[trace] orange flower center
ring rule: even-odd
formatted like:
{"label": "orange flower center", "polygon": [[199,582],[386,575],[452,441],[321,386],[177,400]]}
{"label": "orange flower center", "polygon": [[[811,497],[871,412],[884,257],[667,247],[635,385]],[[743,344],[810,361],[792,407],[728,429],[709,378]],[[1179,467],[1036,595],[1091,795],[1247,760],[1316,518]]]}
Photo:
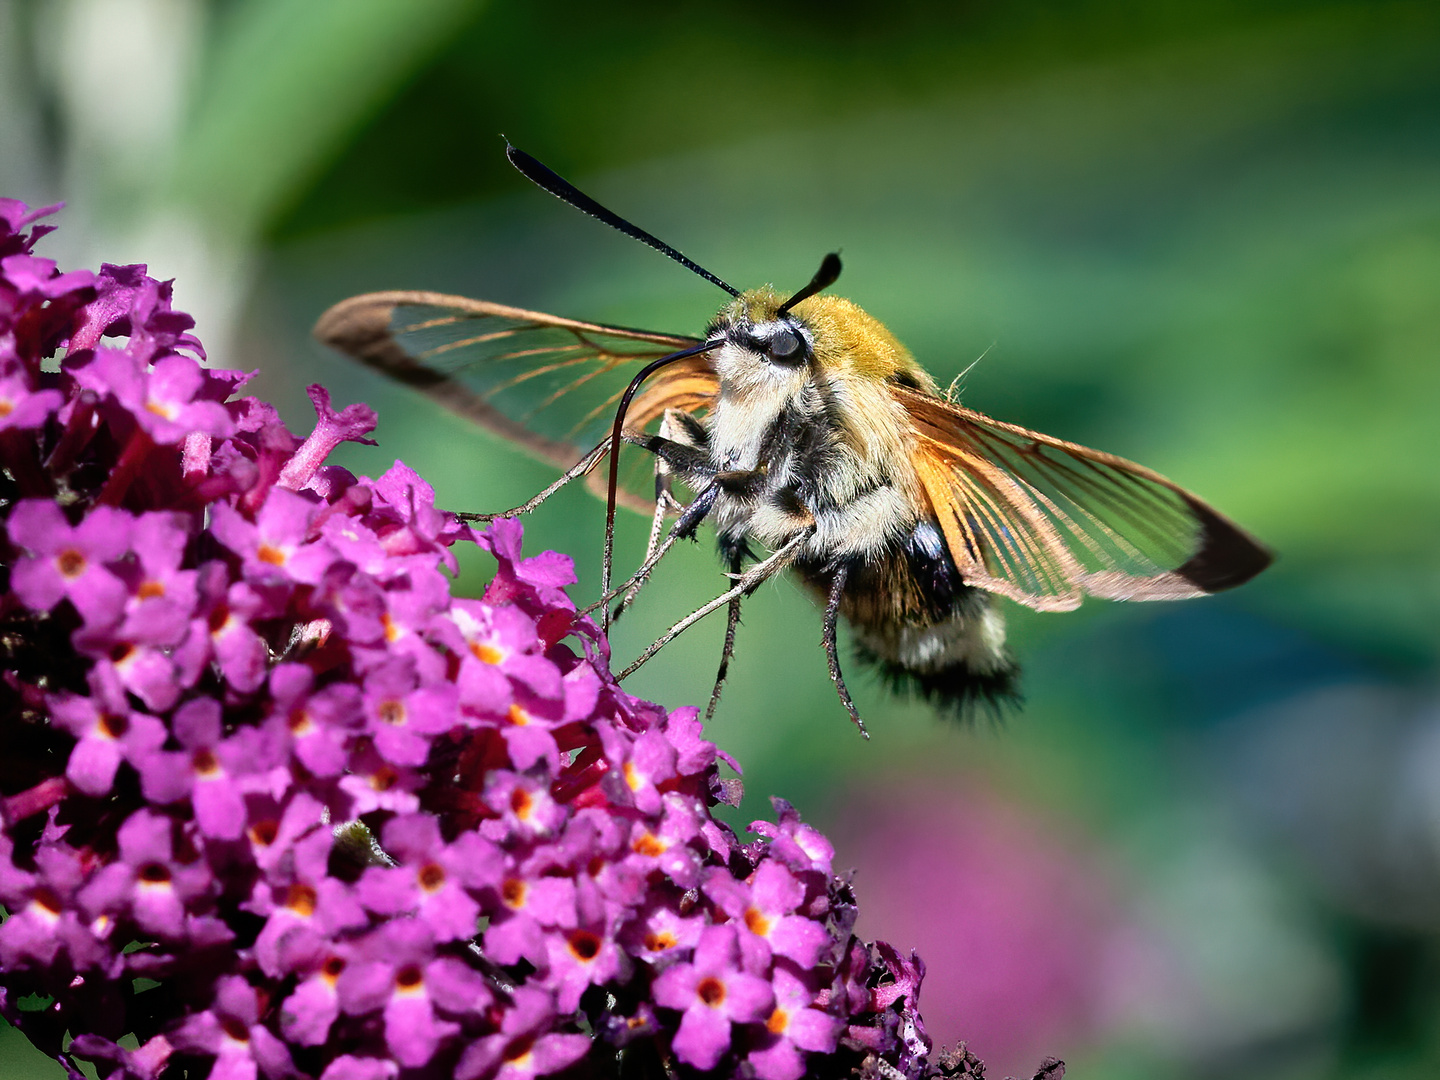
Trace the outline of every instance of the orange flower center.
{"label": "orange flower center", "polygon": [[598,936],[591,932],[584,930],[576,930],[569,933],[567,941],[569,949],[576,958],[584,962],[588,962],[594,959],[600,950],[601,942]]}
{"label": "orange flower center", "polygon": [[44,886],[38,886],[32,895],[32,902],[53,916],[60,914],[64,908],[64,904],[55,892]]}
{"label": "orange flower center", "polygon": [[527,1035],[516,1039],[508,1044],[504,1052],[504,1060],[508,1063],[515,1063],[527,1058],[531,1053],[535,1040],[535,1035]]}
{"label": "orange flower center", "polygon": [[773,921],[757,909],[751,906],[744,914],[744,920],[747,928],[757,935],[763,937],[768,935],[773,925]]}
{"label": "orange flower center", "polygon": [[305,883],[294,883],[289,888],[286,900],[286,907],[300,916],[308,918],[314,913],[318,897],[315,888]]}
{"label": "orange flower center", "polygon": [[503,883],[501,889],[501,898],[506,905],[513,909],[518,909],[524,906],[528,891],[527,883],[521,879],[509,878]]}
{"label": "orange flower center", "polygon": [[726,999],[726,988],[723,982],[712,976],[701,980],[697,986],[696,993],[700,1000],[709,1007],[718,1008]]}
{"label": "orange flower center", "polygon": [[644,778],[637,770],[632,762],[627,761],[623,767],[623,773],[626,784],[633,791],[639,791],[644,784]]}
{"label": "orange flower center", "polygon": [[99,728],[105,736],[117,739],[124,735],[128,729],[128,717],[122,714],[105,713],[99,720]]}
{"label": "orange flower center", "polygon": [[432,862],[424,866],[417,875],[417,880],[422,890],[433,893],[442,887],[446,879],[445,871],[440,865]]}
{"label": "orange flower center", "polygon": [[268,819],[256,823],[250,830],[250,836],[253,842],[263,847],[267,847],[273,843],[278,836],[279,822],[274,819]]}
{"label": "orange flower center", "polygon": [[73,579],[79,576],[85,569],[87,564],[85,556],[80,552],[74,549],[66,549],[57,556],[56,563],[58,568],[63,576],[68,579]]}

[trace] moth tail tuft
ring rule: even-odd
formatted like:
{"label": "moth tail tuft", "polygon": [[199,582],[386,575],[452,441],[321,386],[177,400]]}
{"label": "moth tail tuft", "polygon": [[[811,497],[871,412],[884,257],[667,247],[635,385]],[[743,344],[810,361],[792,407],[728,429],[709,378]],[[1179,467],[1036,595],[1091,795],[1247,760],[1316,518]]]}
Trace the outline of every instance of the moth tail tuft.
{"label": "moth tail tuft", "polygon": [[1024,699],[1019,689],[1020,667],[1007,655],[999,666],[985,672],[973,670],[963,662],[930,671],[912,669],[882,657],[864,645],[856,645],[856,659],[875,670],[889,689],[898,694],[925,700],[943,714],[965,723],[972,722],[982,715],[995,722],[1003,721],[1020,709]]}

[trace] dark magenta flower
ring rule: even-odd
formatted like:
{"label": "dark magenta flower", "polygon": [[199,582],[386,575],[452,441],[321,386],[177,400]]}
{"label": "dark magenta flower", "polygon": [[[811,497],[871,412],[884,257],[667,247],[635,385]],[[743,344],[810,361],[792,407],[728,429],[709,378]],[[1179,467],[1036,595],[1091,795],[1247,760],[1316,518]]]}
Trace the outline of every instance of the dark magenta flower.
{"label": "dark magenta flower", "polygon": [[319,510],[317,504],[296,493],[280,487],[274,487],[253,519],[226,503],[216,503],[213,508],[212,535],[243,560],[243,571],[249,583],[283,587],[291,583],[318,585],[327,569],[337,561],[338,555],[326,542],[306,543],[311,523]]}
{"label": "dark magenta flower", "polygon": [[381,1015],[386,1049],[400,1065],[414,1068],[427,1064],[443,1042],[460,1033],[461,1024],[444,1016],[441,1010],[447,1005],[457,1012],[484,1011],[493,997],[484,979],[470,969],[436,953],[434,940],[426,925],[414,920],[400,919],[387,922],[363,940],[355,950],[353,959],[339,976],[336,988],[342,1010],[352,1016]]}
{"label": "dark magenta flower", "polygon": [[129,591],[122,623],[115,631],[116,638],[159,647],[179,646],[190,629],[190,621],[197,606],[199,571],[182,569],[190,536],[182,515],[164,512],[140,514],[132,525],[131,542],[134,558],[119,569]]}
{"label": "dark magenta flower", "polygon": [[[266,403],[234,396],[247,376],[207,369],[189,317],[170,308],[171,289],[135,265],[65,273],[30,249],[46,230],[22,204],[0,200],[0,639],[8,661],[0,687],[0,906],[0,1013],[71,1072],[86,1060],[104,1080],[290,1080],[483,1080],[556,1074],[663,1076],[680,1070],[743,1077],[940,1076],[916,1009],[921,965],[854,937],[854,895],[831,871],[833,849],[786,804],[745,844],[711,810],[740,796],[692,707],[672,710],[627,695],[608,667],[608,642],[568,595],[574,565],[557,552],[526,556],[518,521],[476,530],[438,509],[427,483],[400,462],[373,480],[324,463],[341,441],[369,442],[376,415],[363,404],[338,409],[314,386],[315,430],[298,439]],[[454,597],[455,544],[474,542],[496,557],[497,571],[480,599]],[[51,1003],[38,1013],[16,1005],[33,994]]]}
{"label": "dark magenta flower", "polygon": [[557,1072],[575,1063],[590,1051],[590,1039],[585,1035],[547,1033],[557,1018],[546,994],[522,988],[512,994],[512,1004],[503,1013],[498,1032],[474,1042],[461,1059],[455,1074],[456,1080],[477,1080],[482,1077],[493,1077],[497,1080],[518,1080]]}
{"label": "dark magenta flower", "polygon": [[52,260],[25,254],[10,255],[0,261],[0,268],[3,272],[6,285],[22,299],[31,300],[45,300],[54,299],[92,284],[94,276],[89,270],[78,270],[63,274],[57,273],[57,264]]}
{"label": "dark magenta flower", "polygon": [[837,1017],[816,1006],[817,996],[803,977],[787,966],[777,964],[773,978],[775,1004],[765,1023],[765,1031],[747,1057],[760,1080],[799,1080],[806,1072],[806,1053],[832,1053],[836,1046],[844,1025]]}
{"label": "dark magenta flower", "polygon": [[774,1006],[774,991],[767,981],[743,970],[734,926],[721,924],[703,929],[695,949],[693,961],[674,964],[658,975],[653,987],[654,1000],[660,1005],[683,1013],[673,1044],[678,1059],[701,1070],[712,1069],[730,1047],[733,1025],[766,1021]]}
{"label": "dark magenta flower", "polygon": [[173,942],[185,942],[194,928],[192,921],[198,911],[208,908],[218,885],[207,865],[194,858],[187,829],[170,817],[143,808],[131,815],[117,831],[118,857],[95,872],[76,897],[83,910],[93,918],[127,921],[142,933]]}
{"label": "dark magenta flower", "polygon": [[200,1054],[213,1058],[215,1063],[210,1076],[216,1080],[255,1080],[256,1076],[275,1077],[294,1076],[295,1070],[288,1048],[260,1021],[261,1003],[257,990],[239,976],[222,976],[216,983],[214,999],[210,1008],[190,1016],[169,1041],[176,1050]]}
{"label": "dark magenta flower", "polygon": [[25,378],[17,374],[0,377],[0,432],[13,429],[33,429],[44,423],[59,407],[64,398],[56,389],[33,391]]}
{"label": "dark magenta flower", "polygon": [[123,613],[128,590],[109,564],[118,563],[130,550],[131,517],[123,511],[99,505],[78,524],[72,526],[54,501],[25,500],[12,509],[7,526],[12,545],[29,553],[11,568],[11,585],[18,599],[28,607],[48,611],[62,600],[70,600],[89,628],[103,628],[116,624]]}
{"label": "dark magenta flower", "polygon": [[[285,826],[300,827],[290,850],[294,861],[275,866],[239,906],[266,921],[253,942],[255,964],[267,975],[279,979],[296,972],[309,972],[326,964],[335,956],[346,953],[353,934],[367,928],[371,922],[354,887],[328,875],[328,862],[334,842],[320,820],[310,820],[317,806],[302,798],[300,815],[288,810],[273,845],[279,842]],[[260,834],[267,826],[268,818],[251,828]]]}
{"label": "dark magenta flower", "polygon": [[495,889],[498,904],[486,904],[494,913],[484,936],[484,950],[502,965],[513,965],[523,959],[539,967],[548,961],[545,944],[548,935],[555,933],[563,935],[578,926],[575,880],[564,876],[528,876],[517,872],[504,877]]}
{"label": "dark magenta flower", "polygon": [[462,833],[453,844],[444,844],[437,819],[424,813],[398,816],[386,824],[382,834],[382,847],[399,865],[366,868],[357,886],[357,896],[370,911],[387,916],[412,914],[423,920],[438,940],[468,940],[477,936],[481,907],[474,894],[499,885],[504,860],[499,849],[473,832]]}
{"label": "dark magenta flower", "polygon": [[578,1008],[582,995],[590,986],[627,982],[632,960],[615,939],[615,923],[588,921],[562,935],[548,934],[545,944],[548,954],[549,980],[555,989],[557,1007],[561,1012],[570,1013]]}
{"label": "dark magenta flower", "polygon": [[649,962],[657,970],[661,970],[693,949],[707,923],[703,914],[695,913],[685,916],[679,908],[686,903],[685,894],[677,892],[667,896],[663,895],[648,899],[646,906],[627,927],[627,944],[632,954]]}
{"label": "dark magenta flower", "polygon": [[196,360],[178,353],[162,357],[148,371],[130,351],[103,347],[97,349],[91,362],[75,371],[77,383],[102,398],[109,394],[157,444],[176,444],[195,431],[216,437],[228,435],[234,424],[226,409],[219,402],[197,398],[208,378]]}
{"label": "dark magenta flower", "polygon": [[751,823],[750,831],[769,841],[768,850],[772,857],[779,860],[795,872],[816,871],[828,877],[832,872],[834,849],[827,838],[817,830],[804,824],[795,808],[782,798],[771,798],[779,820],[778,824],[762,820]]}
{"label": "dark magenta flower", "polygon": [[385,759],[398,766],[417,766],[425,763],[433,736],[449,730],[456,720],[456,691],[449,683],[428,683],[422,679],[412,658],[401,656],[387,660],[367,674],[363,690],[364,730],[376,749]]}
{"label": "dark magenta flower", "polygon": [[279,748],[264,729],[245,726],[226,739],[222,733],[222,710],[218,701],[204,697],[191,699],[175,709],[171,722],[173,738],[182,748],[177,752],[157,751],[136,764],[145,790],[154,803],[169,804],[186,799],[193,809],[195,823],[204,835],[221,840],[238,840],[246,826],[245,794],[250,790],[265,790],[266,772],[282,764]]}
{"label": "dark magenta flower", "polygon": [[80,791],[93,796],[102,796],[110,791],[122,760],[128,760],[137,771],[160,750],[168,734],[165,724],[156,718],[132,708],[113,671],[105,667],[95,667],[89,674],[89,694],[58,693],[49,701],[53,723],[66,730],[77,739],[66,765],[65,776]]}
{"label": "dark magenta flower", "polygon": [[106,919],[89,920],[80,908],[76,894],[85,881],[87,870],[77,855],[51,847],[37,852],[34,872],[22,871],[7,862],[7,869],[0,877],[0,900],[11,914],[0,926],[0,964],[8,971],[44,970],[57,966],[80,972],[92,971],[102,978],[117,978],[123,965],[107,940],[109,928]]}
{"label": "dark magenta flower", "polygon": [[803,968],[812,968],[833,943],[822,925],[796,911],[806,900],[805,886],[779,862],[767,859],[761,863],[748,882],[739,881],[729,873],[710,871],[703,889],[740,928],[740,944],[756,969],[767,967],[771,953],[790,959]]}
{"label": "dark magenta flower", "polygon": [[302,767],[316,777],[335,777],[343,771],[347,762],[346,742],[362,718],[362,697],[359,688],[350,683],[334,683],[320,690],[315,690],[315,672],[305,664],[280,663],[269,671],[271,708],[268,726],[289,743],[289,752]]}

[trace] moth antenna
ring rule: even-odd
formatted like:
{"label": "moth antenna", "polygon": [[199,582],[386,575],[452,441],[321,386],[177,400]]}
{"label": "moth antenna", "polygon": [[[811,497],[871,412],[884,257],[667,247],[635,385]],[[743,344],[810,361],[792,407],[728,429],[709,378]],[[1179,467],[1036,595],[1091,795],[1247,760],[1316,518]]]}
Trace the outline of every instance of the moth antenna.
{"label": "moth antenna", "polygon": [[618,405],[609,441],[609,461],[605,538],[602,563],[602,577],[601,596],[605,598],[602,616],[602,629],[608,633],[611,618],[608,600],[611,590],[615,514],[617,505],[619,452],[625,418],[630,402],[641,383],[657,370],[673,362],[719,347],[724,342],[718,340],[703,342],[695,346],[661,357],[642,368],[634,377],[622,396]]}
{"label": "moth antenna", "polygon": [[508,160],[529,180],[568,204],[658,251],[737,298],[740,292],[672,247],[600,204],[532,156],[512,145],[506,140],[506,153]]}
{"label": "moth antenna", "polygon": [[788,299],[778,310],[777,314],[783,314],[799,303],[826,288],[837,280],[841,272],[842,266],[838,252],[831,252],[824,257],[819,268],[808,284]]}

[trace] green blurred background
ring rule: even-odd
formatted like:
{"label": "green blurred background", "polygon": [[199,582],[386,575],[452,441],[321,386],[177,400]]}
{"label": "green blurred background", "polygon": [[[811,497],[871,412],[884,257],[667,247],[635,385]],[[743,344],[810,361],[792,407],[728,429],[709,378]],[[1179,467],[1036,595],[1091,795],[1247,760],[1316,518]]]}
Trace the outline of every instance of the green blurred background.
{"label": "green blurred background", "polygon": [[[348,447],[344,463],[375,475],[399,457],[433,481],[443,506],[479,510],[513,506],[552,478],[548,469],[310,343],[307,329],[327,304],[367,288],[435,288],[588,319],[695,334],[724,297],[704,282],[537,191],[505,165],[499,132],[737,286],[802,284],[826,250],[844,250],[841,292],[886,322],[943,383],[983,355],[965,382],[965,402],[990,414],[1141,460],[1191,487],[1276,547],[1277,566],[1242,591],[1178,606],[1093,603],[1064,617],[1009,608],[1013,644],[1026,666],[1027,709],[1002,726],[946,724],[853,671],[850,683],[875,738],[856,739],[826,678],[816,608],[787,580],[753,598],[713,738],[746,766],[745,823],[783,794],[835,840],[839,868],[855,867],[863,931],[929,958],[922,1008],[937,1041],[968,1039],[995,1075],[1027,1074],[1045,1053],[1064,1057],[1077,1078],[1429,1078],[1440,1074],[1440,471],[1440,4],[1295,0],[813,3],[527,0],[0,0],[0,190],[33,203],[68,199],[61,230],[41,247],[65,266],[143,260],[175,286],[219,365],[250,368],[296,430],[309,429],[306,382],[380,409],[379,449]],[[708,539],[676,555],[614,638],[622,658],[722,584]],[[555,498],[527,523],[527,546],[573,553],[584,599],[596,594],[603,507],[577,490]],[[633,690],[671,705],[705,701],[719,650],[719,620],[683,637],[633,679]],[[62,1075],[10,1033],[0,1043],[4,1080]],[[646,523],[622,521],[620,565],[639,561]],[[470,558],[461,587],[481,589],[488,567]]]}

